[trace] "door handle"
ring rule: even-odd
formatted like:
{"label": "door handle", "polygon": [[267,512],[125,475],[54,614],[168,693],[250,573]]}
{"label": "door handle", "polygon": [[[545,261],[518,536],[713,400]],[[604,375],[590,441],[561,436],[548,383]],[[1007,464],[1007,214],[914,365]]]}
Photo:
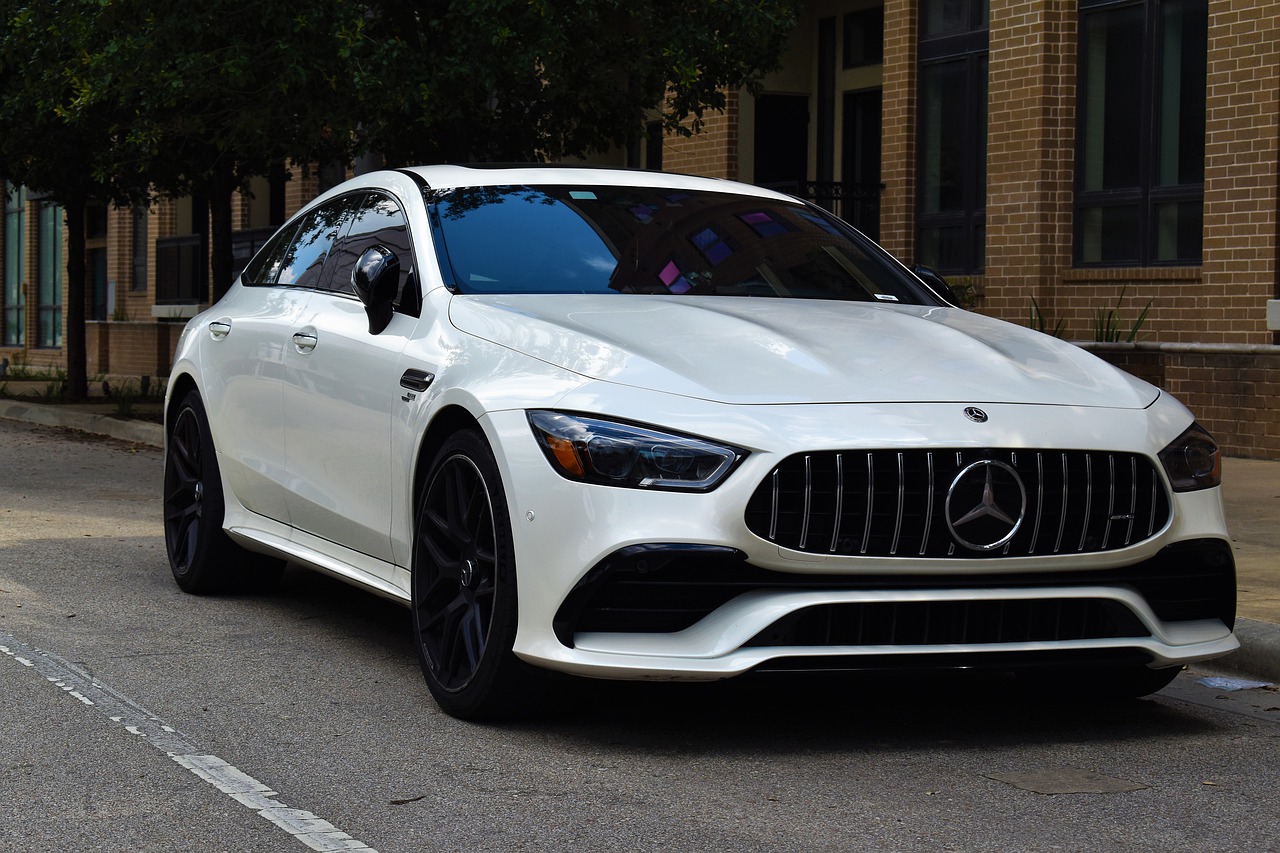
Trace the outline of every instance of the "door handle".
{"label": "door handle", "polygon": [[413,391],[422,392],[426,390],[434,380],[434,374],[417,369],[409,369],[405,371],[400,380],[400,385],[405,388]]}
{"label": "door handle", "polygon": [[292,337],[295,346],[299,352],[306,353],[312,351],[316,347],[318,340],[315,334],[306,332],[297,332]]}
{"label": "door handle", "polygon": [[226,337],[231,331],[231,322],[227,319],[211,321],[208,326],[211,336],[214,340],[220,340]]}

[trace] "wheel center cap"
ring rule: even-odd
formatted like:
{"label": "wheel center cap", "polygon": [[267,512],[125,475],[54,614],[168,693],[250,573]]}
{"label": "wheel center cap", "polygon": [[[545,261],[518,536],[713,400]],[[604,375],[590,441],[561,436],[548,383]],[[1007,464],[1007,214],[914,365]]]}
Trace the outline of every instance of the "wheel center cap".
{"label": "wheel center cap", "polygon": [[463,587],[471,588],[474,584],[477,574],[475,561],[471,559],[465,560],[461,570],[460,582]]}

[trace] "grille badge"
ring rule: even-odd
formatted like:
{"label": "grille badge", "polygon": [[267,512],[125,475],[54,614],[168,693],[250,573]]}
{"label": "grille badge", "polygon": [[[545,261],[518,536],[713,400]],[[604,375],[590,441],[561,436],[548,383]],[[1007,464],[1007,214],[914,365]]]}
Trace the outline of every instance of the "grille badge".
{"label": "grille badge", "polygon": [[957,543],[974,551],[992,551],[1010,542],[1021,526],[1026,510],[1027,496],[1025,487],[1017,471],[1009,465],[995,460],[982,460],[969,465],[956,476],[948,490],[945,505],[945,512],[948,529]]}

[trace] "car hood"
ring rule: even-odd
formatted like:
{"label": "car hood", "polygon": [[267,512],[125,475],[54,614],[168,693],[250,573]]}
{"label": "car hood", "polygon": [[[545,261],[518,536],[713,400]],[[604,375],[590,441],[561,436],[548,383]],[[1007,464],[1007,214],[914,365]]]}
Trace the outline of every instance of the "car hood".
{"label": "car hood", "polygon": [[937,402],[1042,404],[1118,408],[1145,408],[1158,397],[1158,389],[1131,377],[1073,345],[1024,328],[959,309],[811,300],[663,296],[550,294],[546,295],[462,295],[450,300],[450,322],[464,332],[593,379],[724,403],[755,404]]}

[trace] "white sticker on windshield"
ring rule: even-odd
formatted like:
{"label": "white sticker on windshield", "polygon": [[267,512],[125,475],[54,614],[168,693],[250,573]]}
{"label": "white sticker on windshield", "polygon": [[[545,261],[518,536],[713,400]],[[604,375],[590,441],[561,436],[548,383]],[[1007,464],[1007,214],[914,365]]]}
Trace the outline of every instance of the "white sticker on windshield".
{"label": "white sticker on windshield", "polygon": [[595,200],[597,197],[595,193],[590,191],[571,191],[570,194],[571,198],[581,200]]}
{"label": "white sticker on windshield", "polygon": [[878,293],[874,294],[875,298],[882,301],[898,302],[900,300],[896,296],[889,294],[882,294]]}

